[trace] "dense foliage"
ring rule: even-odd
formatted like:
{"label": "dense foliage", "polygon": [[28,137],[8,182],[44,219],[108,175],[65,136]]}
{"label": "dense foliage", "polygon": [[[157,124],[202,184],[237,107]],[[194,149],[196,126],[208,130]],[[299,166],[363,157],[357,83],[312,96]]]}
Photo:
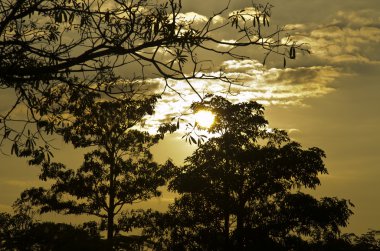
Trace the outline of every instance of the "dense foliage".
{"label": "dense foliage", "polygon": [[84,109],[72,108],[74,114],[79,112],[82,114],[75,122],[64,127],[60,131],[66,141],[72,143],[74,147],[89,148],[89,152],[85,154],[82,166],[78,170],[74,167],[68,168],[61,163],[49,162],[42,162],[42,171],[40,175],[40,179],[53,182],[50,188],[32,188],[22,192],[21,199],[27,201],[40,208],[41,213],[53,211],[69,214],[84,214],[93,215],[101,218],[107,231],[107,237],[110,241],[119,230],[115,227],[115,216],[121,212],[126,205],[147,200],[152,197],[160,195],[159,187],[164,185],[170,174],[171,162],[161,165],[153,161],[149,148],[160,140],[161,135],[153,136],[137,129],[145,115],[153,114],[153,108],[157,97],[143,100],[99,101]]}
{"label": "dense foliage", "polygon": [[159,239],[158,243],[163,244],[162,236],[166,235],[168,246],[163,249],[208,250],[288,250],[292,248],[299,249],[307,238],[317,242],[327,237],[338,237],[341,228],[347,225],[349,216],[352,214],[349,201],[332,197],[318,199],[302,192],[302,188],[316,188],[320,183],[318,175],[327,172],[323,162],[324,152],[318,148],[302,149],[300,144],[290,140],[285,132],[277,129],[269,129],[263,115],[263,107],[255,102],[233,104],[221,97],[212,97],[193,105],[194,110],[211,110],[216,116],[216,121],[208,130],[216,135],[202,145],[189,157],[185,160],[185,165],[178,169],[174,179],[168,187],[181,195],[170,208],[167,217],[172,217],[171,226],[167,221],[162,229],[155,234]]}

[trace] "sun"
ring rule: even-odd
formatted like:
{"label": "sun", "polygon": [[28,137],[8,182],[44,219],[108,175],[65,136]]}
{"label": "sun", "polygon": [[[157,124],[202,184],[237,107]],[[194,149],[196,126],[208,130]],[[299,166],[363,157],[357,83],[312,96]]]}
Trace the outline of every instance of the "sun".
{"label": "sun", "polygon": [[210,111],[204,110],[202,110],[195,113],[195,119],[197,123],[200,127],[206,128],[210,128],[214,121],[215,117],[215,115]]}

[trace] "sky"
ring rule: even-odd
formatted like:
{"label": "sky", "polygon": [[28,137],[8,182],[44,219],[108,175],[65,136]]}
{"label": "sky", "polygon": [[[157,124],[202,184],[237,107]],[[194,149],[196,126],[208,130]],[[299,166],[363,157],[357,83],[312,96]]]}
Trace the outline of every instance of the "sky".
{"label": "sky", "polygon": [[[380,107],[377,103],[380,99],[380,6],[377,0],[340,0],[330,1],[272,0],[268,2],[273,5],[271,25],[286,25],[297,41],[308,43],[312,51],[311,55],[298,56],[296,60],[289,61],[285,69],[282,65],[282,61],[272,57],[266,65],[262,64],[262,53],[253,49],[245,53],[252,59],[242,60],[234,60],[221,57],[212,59],[216,68],[223,67],[229,76],[239,76],[242,84],[234,87],[238,95],[230,97],[233,102],[255,100],[265,105],[265,114],[270,126],[287,130],[292,139],[299,142],[305,147],[317,146],[325,151],[327,156],[325,162],[330,174],[321,176],[321,186],[311,193],[317,197],[332,196],[348,199],[355,205],[349,226],[343,232],[365,233],[368,229],[380,229],[380,160]],[[40,184],[37,178],[38,174],[36,168],[27,166],[25,159],[19,159],[12,156],[0,155],[0,211],[9,211],[12,203],[23,189]],[[186,145],[179,133],[170,136],[152,150],[157,161],[164,161],[170,156],[178,165],[194,150],[194,146]],[[185,82],[171,82],[173,86],[188,94],[184,100],[179,99],[174,93],[167,93],[157,106],[156,121],[179,113],[182,107],[190,104],[196,97],[188,88]],[[204,18],[222,9],[228,2],[221,0],[183,0],[183,17],[191,17],[200,22],[204,22]],[[79,166],[82,160],[82,151],[73,149],[56,139],[55,145],[62,150],[55,152],[55,158],[68,165]],[[222,84],[214,81],[198,81],[193,83],[200,91],[217,93],[222,91]],[[161,208],[174,199],[172,194],[164,193],[162,197],[150,202],[145,206],[155,205]],[[240,0],[231,0],[230,10],[240,9],[249,6],[252,1]],[[218,35],[226,40],[232,39],[227,32]],[[160,79],[151,79],[152,82],[159,83]],[[6,100],[3,93],[0,104]],[[53,219],[62,219],[57,216],[49,216]],[[254,3],[267,3],[262,1]]]}

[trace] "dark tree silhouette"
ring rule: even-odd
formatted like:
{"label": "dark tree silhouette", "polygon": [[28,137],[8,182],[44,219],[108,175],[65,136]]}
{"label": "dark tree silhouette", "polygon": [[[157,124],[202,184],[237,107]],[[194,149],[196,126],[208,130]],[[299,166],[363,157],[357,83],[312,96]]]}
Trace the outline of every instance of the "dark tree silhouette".
{"label": "dark tree silhouette", "polygon": [[37,222],[23,214],[17,214],[13,215],[2,213],[0,215],[0,250],[8,251],[9,250],[25,251],[42,250],[69,250],[84,251],[103,250],[107,247],[105,241],[101,240],[99,231],[95,222],[88,222],[78,226],[74,226],[62,223],[44,222]]}
{"label": "dark tree silhouette", "polygon": [[31,202],[35,206],[39,206],[42,213],[52,211],[61,212],[67,214],[85,214],[94,215],[103,219],[107,230],[107,239],[111,242],[117,230],[115,226],[115,216],[120,213],[125,205],[145,200],[161,194],[157,187],[164,185],[170,172],[171,163],[167,161],[166,165],[159,165],[153,161],[149,148],[159,140],[162,135],[152,136],[145,132],[137,130],[137,126],[141,125],[144,116],[152,113],[157,97],[141,100],[105,101],[96,102],[84,110],[73,107],[72,113],[79,116],[74,123],[60,130],[66,141],[70,142],[76,147],[90,147],[91,151],[85,155],[84,162],[78,170],[68,169],[62,164],[43,162],[42,167],[41,179],[55,181],[49,189],[39,188],[34,188],[24,191],[21,196],[22,200]]}
{"label": "dark tree silhouette", "polygon": [[10,250],[17,249],[25,245],[23,244],[22,238],[25,232],[29,231],[32,227],[34,222],[33,221],[32,216],[29,212],[29,210],[24,210],[12,215],[8,213],[0,212],[0,250]]}
{"label": "dark tree silhouette", "polygon": [[359,236],[355,234],[351,233],[345,233],[340,236],[336,237],[330,237],[311,244],[308,250],[319,251],[357,251],[372,250],[376,251],[380,250],[380,241],[379,234],[380,236],[380,231],[376,230],[369,230],[368,232],[363,234]]}
{"label": "dark tree silhouette", "polygon": [[[6,140],[13,142],[12,152],[18,155],[25,148],[32,151],[23,151],[24,155],[35,150],[44,151],[33,143],[37,137],[41,138],[43,133],[52,133],[56,125],[66,119],[67,106],[77,101],[89,92],[95,92],[115,97],[122,93],[129,92],[130,83],[140,83],[149,77],[161,77],[165,80],[170,79],[177,79],[187,80],[199,78],[218,79],[230,81],[223,73],[216,75],[212,73],[210,57],[203,58],[202,54],[225,55],[234,58],[246,58],[245,53],[239,52],[239,48],[252,46],[263,49],[265,58],[272,53],[294,60],[296,51],[309,51],[302,44],[298,44],[288,37],[283,27],[277,29],[268,27],[271,14],[271,6],[254,5],[255,11],[242,10],[233,12],[230,16],[228,6],[202,22],[197,22],[196,17],[184,18],[182,11],[182,0],[155,1],[151,0],[92,0],[88,1],[70,0],[9,0],[0,2],[0,89],[15,96],[15,102],[0,116],[1,144]],[[225,41],[217,35],[220,31],[230,31],[235,37],[235,41]],[[19,109],[25,111],[23,118],[13,112]],[[223,15],[225,22],[218,22]]]}
{"label": "dark tree silhouette", "polygon": [[18,251],[47,250],[104,250],[106,244],[104,240],[101,240],[99,231],[96,222],[88,222],[75,226],[62,223],[44,222],[36,221],[34,217],[35,213],[31,205],[24,203],[17,199],[13,206],[14,214],[4,213],[0,213],[0,249],[5,251],[12,250]]}
{"label": "dark tree silhouette", "polygon": [[260,250],[289,250],[302,244],[305,236],[317,240],[329,235],[335,236],[340,232],[339,227],[346,226],[349,217],[352,213],[347,200],[327,197],[318,199],[302,192],[301,188],[316,188],[320,183],[318,175],[327,172],[323,162],[324,152],[318,148],[302,149],[300,144],[291,141],[284,130],[269,129],[263,115],[263,107],[255,102],[233,104],[221,97],[215,96],[193,105],[193,110],[211,110],[216,116],[216,120],[208,131],[217,135],[203,144],[186,160],[186,164],[178,170],[176,178],[169,185],[170,189],[182,194],[169,209],[173,225],[165,224],[164,233],[169,233],[170,244],[172,249],[181,248],[207,250],[252,250],[256,248]]}

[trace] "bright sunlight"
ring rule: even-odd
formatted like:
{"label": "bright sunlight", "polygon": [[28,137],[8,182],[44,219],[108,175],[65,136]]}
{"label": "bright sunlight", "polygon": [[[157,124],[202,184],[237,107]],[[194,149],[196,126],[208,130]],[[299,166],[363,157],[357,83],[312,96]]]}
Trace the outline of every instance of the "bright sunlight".
{"label": "bright sunlight", "polygon": [[204,128],[208,128],[213,124],[215,116],[212,112],[204,110],[200,110],[202,111],[198,111],[195,115],[196,122],[197,122],[199,126]]}

